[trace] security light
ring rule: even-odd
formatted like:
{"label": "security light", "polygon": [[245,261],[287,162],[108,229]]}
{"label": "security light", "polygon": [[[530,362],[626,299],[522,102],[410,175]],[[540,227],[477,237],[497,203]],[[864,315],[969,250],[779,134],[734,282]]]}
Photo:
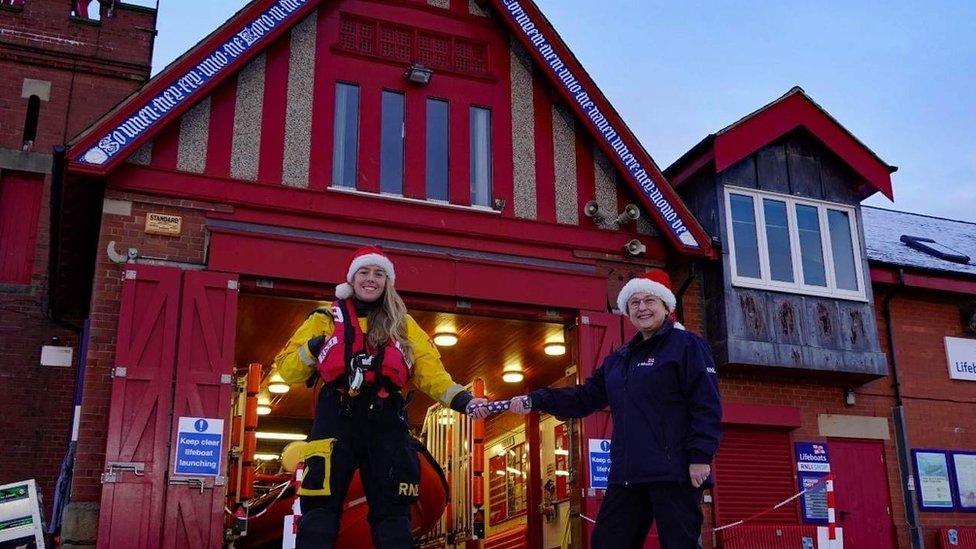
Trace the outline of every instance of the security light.
{"label": "security light", "polygon": [[416,63],[409,66],[405,74],[405,78],[411,82],[423,86],[429,85],[433,75],[433,71],[421,64]]}

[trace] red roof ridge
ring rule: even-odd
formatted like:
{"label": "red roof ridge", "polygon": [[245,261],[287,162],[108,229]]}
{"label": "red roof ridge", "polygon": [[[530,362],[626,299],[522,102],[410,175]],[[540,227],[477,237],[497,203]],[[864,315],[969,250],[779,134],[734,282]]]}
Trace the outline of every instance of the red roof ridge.
{"label": "red roof ridge", "polygon": [[862,176],[873,191],[866,193],[864,198],[877,190],[893,200],[890,174],[897,171],[897,167],[886,163],[799,86],[794,86],[786,93],[703,139],[664,170],[674,186],[680,185],[706,164],[713,164],[717,174],[798,127],[803,127],[835,153],[856,172]]}

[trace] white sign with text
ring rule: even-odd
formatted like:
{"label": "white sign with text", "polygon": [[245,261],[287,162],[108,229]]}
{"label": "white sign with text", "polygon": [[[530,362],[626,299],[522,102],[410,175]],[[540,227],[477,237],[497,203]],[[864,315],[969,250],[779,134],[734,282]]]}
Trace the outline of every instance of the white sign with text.
{"label": "white sign with text", "polygon": [[945,345],[948,363],[949,377],[953,379],[976,381],[976,339],[972,339],[953,337],[945,337]]}

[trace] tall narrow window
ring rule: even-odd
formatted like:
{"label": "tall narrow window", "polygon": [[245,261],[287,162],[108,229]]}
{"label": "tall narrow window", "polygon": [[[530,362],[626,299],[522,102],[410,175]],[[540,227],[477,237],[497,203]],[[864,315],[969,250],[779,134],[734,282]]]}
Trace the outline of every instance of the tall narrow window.
{"label": "tall narrow window", "polygon": [[359,111],[359,86],[339,83],[336,87],[333,156],[332,185],[340,187],[355,188],[357,180],[357,166]]}
{"label": "tall narrow window", "polygon": [[449,137],[449,105],[446,101],[431,99],[427,100],[426,130],[426,195],[428,199],[448,201],[449,147],[448,141]]}
{"label": "tall narrow window", "polygon": [[817,207],[808,205],[796,204],[796,211],[803,279],[804,284],[823,287],[827,286],[821,235],[820,221]]}
{"label": "tall narrow window", "polygon": [[40,99],[38,95],[31,95],[28,100],[23,134],[22,145],[23,150],[28,152],[33,149],[33,146],[36,139],[40,107]]}
{"label": "tall narrow window", "polygon": [[492,180],[491,159],[491,111],[487,109],[472,106],[470,110],[470,166],[471,188],[471,205],[491,207]]}
{"label": "tall narrow window", "polygon": [[858,291],[857,273],[852,240],[850,219],[848,212],[828,209],[827,212],[831,246],[837,288],[854,291]]}
{"label": "tall narrow window", "polygon": [[384,91],[382,97],[380,170],[381,192],[403,195],[404,152],[404,95],[400,93]]}
{"label": "tall narrow window", "polygon": [[734,246],[736,273],[740,276],[759,278],[760,274],[759,254],[754,203],[752,197],[739,194],[730,194],[730,199],[732,227]]}
{"label": "tall narrow window", "polygon": [[767,249],[769,256],[771,279],[775,281],[794,282],[794,277],[789,226],[786,203],[782,201],[765,198],[763,202],[763,209],[766,233]]}

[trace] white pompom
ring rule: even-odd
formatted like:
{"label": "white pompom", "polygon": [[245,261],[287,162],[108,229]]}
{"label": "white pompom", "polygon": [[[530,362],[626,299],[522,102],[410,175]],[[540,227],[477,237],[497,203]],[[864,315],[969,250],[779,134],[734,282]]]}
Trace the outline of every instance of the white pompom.
{"label": "white pompom", "polygon": [[354,292],[352,286],[347,283],[342,283],[336,287],[335,294],[337,299],[347,299],[353,296]]}

